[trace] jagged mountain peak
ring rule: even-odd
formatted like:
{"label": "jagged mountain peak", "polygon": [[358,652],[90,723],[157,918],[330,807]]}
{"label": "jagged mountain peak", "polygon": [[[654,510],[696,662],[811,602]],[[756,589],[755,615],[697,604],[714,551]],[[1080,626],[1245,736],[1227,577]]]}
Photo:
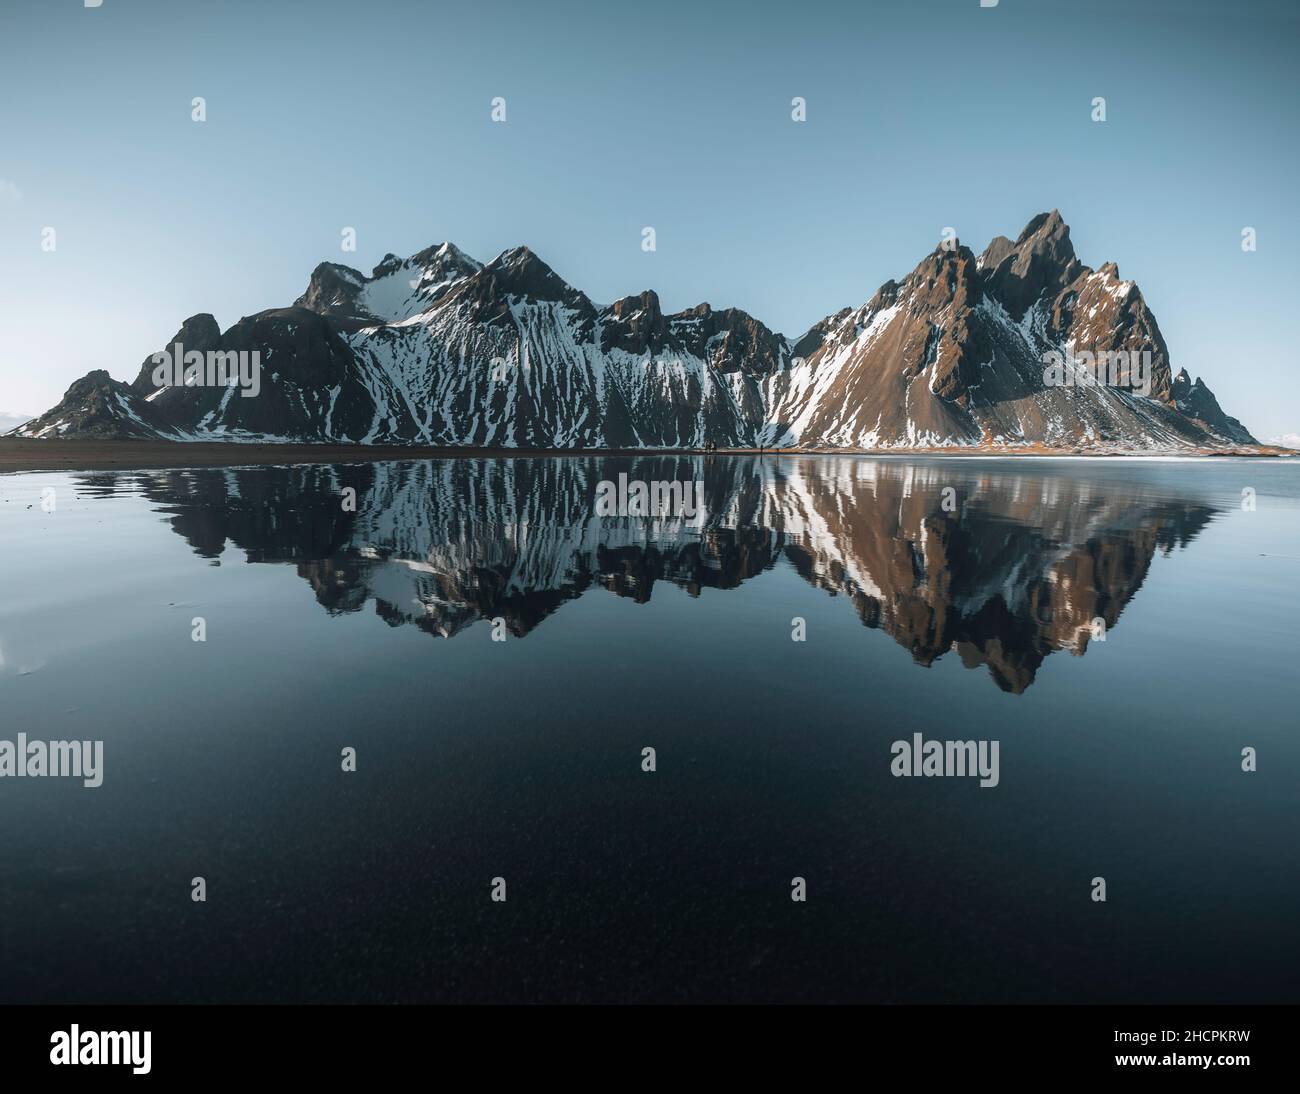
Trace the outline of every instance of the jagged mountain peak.
{"label": "jagged mountain peak", "polygon": [[630,354],[660,354],[670,347],[670,319],[664,315],[658,294],[650,289],[640,293],[623,297],[601,310],[599,314],[602,352],[619,349]]}
{"label": "jagged mountain peak", "polygon": [[1026,225],[1018,237],[1016,245],[1021,246],[1035,236],[1039,236],[1045,239],[1062,239],[1070,249],[1072,255],[1073,249],[1069,242],[1069,228],[1058,210],[1053,209],[1048,212],[1036,214]]}
{"label": "jagged mountain peak", "polygon": [[996,237],[981,256],[978,263],[989,292],[1018,323],[1029,309],[1046,295],[1056,295],[1085,269],[1076,257],[1068,227],[1057,210],[1033,216],[1013,244],[1004,237]]}
{"label": "jagged mountain peak", "polygon": [[1005,236],[994,236],[976,263],[981,270],[995,268],[1009,255],[1015,250],[1016,244]]}
{"label": "jagged mountain peak", "polygon": [[657,314],[662,314],[661,301],[656,291],[652,289],[647,289],[620,298],[609,306],[608,310],[620,315],[626,314],[638,310],[644,310]]}
{"label": "jagged mountain peak", "polygon": [[483,266],[449,240],[441,243],[433,244],[411,256],[407,261],[408,266],[439,270],[447,272],[458,272],[466,276],[475,272]]}
{"label": "jagged mountain peak", "polygon": [[[175,352],[174,347],[180,345],[186,353],[191,350],[206,352],[216,349],[220,343],[221,331],[215,317],[209,313],[197,313],[184,320],[180,328],[161,349],[170,353]],[[131,389],[137,396],[146,397],[158,389],[152,378],[155,370],[155,363],[152,354],[142,362],[135,379],[130,384]]]}
{"label": "jagged mountain peak", "polygon": [[[201,387],[155,391],[144,373],[124,394],[98,378],[22,433],[52,436],[81,431],[162,436],[556,448],[746,446],[868,449],[1029,445],[1096,450],[1213,448],[1255,442],[1199,379],[1172,375],[1162,334],[1135,283],[1121,280],[1113,262],[1092,271],[1078,259],[1059,210],[1035,215],[1014,240],[998,235],[978,257],[958,239],[942,242],[902,279],[885,281],[867,303],[823,318],[794,344],[742,310],[701,304],[669,315],[649,288],[598,308],[527,246],[512,247],[482,265],[448,242],[432,245],[404,260],[389,252],[368,276],[342,263],[321,262],[294,307],[261,312],[221,334],[210,314],[191,316],[176,337],[187,349],[259,352],[265,381],[256,399]],[[1086,354],[1142,359],[1148,385],[1135,384],[1133,370],[1085,387],[1051,381],[1043,365],[1053,353],[1074,363]]]}
{"label": "jagged mountain peak", "polygon": [[1254,444],[1255,440],[1241,422],[1225,413],[1214,394],[1199,376],[1192,382],[1186,369],[1181,369],[1170,386],[1170,400],[1179,412],[1218,435],[1226,437],[1237,443]]}
{"label": "jagged mountain peak", "polygon": [[322,262],[313,270],[307,291],[293,303],[331,319],[344,330],[353,331],[376,325],[405,322],[422,314],[439,301],[453,285],[477,272],[481,265],[449,242],[430,246],[405,259],[392,252],[385,255],[368,276],[349,266],[332,262]]}
{"label": "jagged mountain peak", "polygon": [[568,286],[543,259],[527,245],[520,245],[504,251],[484,266],[484,272],[524,279],[552,279]]}
{"label": "jagged mountain peak", "polygon": [[585,295],[567,283],[529,247],[520,245],[503,252],[476,272],[467,282],[465,291],[472,292],[481,299],[490,298],[500,300],[510,297],[541,302],[557,302],[582,309],[585,313],[594,314],[594,307]]}
{"label": "jagged mountain peak", "polygon": [[41,416],[26,423],[14,432],[19,436],[41,438],[72,436],[107,438],[144,438],[173,436],[174,431],[165,419],[156,414],[148,402],[138,396],[129,384],[113,379],[105,369],[94,369],[72,383],[59,403]]}
{"label": "jagged mountain peak", "polygon": [[978,261],[972,251],[955,239],[950,245],[942,244],[923,259],[904,282],[903,289],[905,293],[922,289],[927,292],[937,289],[940,296],[966,295],[973,306],[982,297],[983,283],[979,276]]}
{"label": "jagged mountain peak", "polygon": [[453,286],[477,273],[483,266],[449,241],[426,248],[405,260],[396,275],[403,278],[415,292],[419,310],[424,310],[441,299]]}
{"label": "jagged mountain peak", "polygon": [[196,313],[183,321],[182,326],[173,340],[189,341],[199,339],[206,341],[213,340],[220,336],[220,328],[214,316],[210,313]]}
{"label": "jagged mountain peak", "polygon": [[649,324],[657,325],[664,321],[664,315],[658,294],[652,290],[645,290],[640,293],[623,297],[608,306],[602,313],[615,320],[628,321],[638,318]]}

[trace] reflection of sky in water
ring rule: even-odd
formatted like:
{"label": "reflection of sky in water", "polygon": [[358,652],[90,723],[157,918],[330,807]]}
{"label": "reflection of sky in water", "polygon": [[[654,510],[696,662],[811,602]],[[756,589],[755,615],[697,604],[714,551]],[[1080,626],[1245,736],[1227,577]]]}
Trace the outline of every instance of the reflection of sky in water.
{"label": "reflection of sky in water", "polygon": [[[377,998],[381,981],[399,998],[1283,998],[1293,991],[1296,849],[1293,651],[1300,468],[1261,462],[660,459],[470,461],[322,468],[16,476],[0,479],[0,659],[6,732],[105,739],[105,786],[91,793],[43,779],[0,786],[0,823],[25,837],[0,847],[5,921],[36,925],[6,939],[7,997]],[[915,733],[1002,740],[998,788],[889,778],[889,742]],[[593,517],[595,483],[619,474],[704,481],[708,512],[699,523]],[[365,940],[371,956],[321,968],[313,955],[339,930]],[[485,919],[487,878],[511,877],[511,927]],[[813,898],[802,928],[784,918],[790,876],[809,876]],[[190,920],[187,880],[203,872],[220,898]],[[1106,918],[1092,917],[1086,881],[1103,873],[1112,889]],[[156,946],[176,974],[143,977],[135,964]],[[343,744],[359,748],[359,772],[341,784],[336,757]],[[1259,774],[1239,773],[1242,745],[1259,748]],[[640,748],[658,748],[660,772],[640,776]],[[97,939],[103,950],[93,975],[75,966]],[[43,486],[58,487],[57,513],[38,512]],[[357,488],[358,514],[343,514],[337,492]],[[189,641],[194,616],[207,619],[208,642]],[[492,617],[506,618],[510,639],[491,642]],[[793,617],[807,620],[807,642],[790,642]],[[1242,487],[1257,489],[1257,511],[1240,510]],[[1093,618],[1106,620],[1104,643],[1087,635]]]}

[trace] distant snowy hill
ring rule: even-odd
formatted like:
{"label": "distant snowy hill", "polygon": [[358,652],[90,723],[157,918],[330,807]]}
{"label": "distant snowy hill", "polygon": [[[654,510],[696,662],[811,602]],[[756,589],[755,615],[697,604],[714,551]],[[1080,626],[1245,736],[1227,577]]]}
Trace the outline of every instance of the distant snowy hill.
{"label": "distant snowy hill", "polygon": [[[567,283],[526,247],[514,248],[483,266],[446,242],[403,259],[389,254],[368,276],[345,265],[321,263],[295,305],[245,317],[223,333],[210,314],[191,316],[173,339],[188,350],[260,353],[262,389],[255,399],[218,387],[155,387],[148,359],[129,385],[98,370],[75,382],[59,405],[22,428],[25,437],[95,436],[565,448],[726,446],[892,448],[1031,444],[1065,448],[1169,450],[1257,443],[1199,379],[1171,371],[1166,343],[1138,288],[1109,263],[1094,271],[1077,260],[1062,218],[1055,211],[1034,217],[1015,241],[998,236],[979,257],[955,240],[942,244],[901,281],[887,281],[866,304],[830,315],[792,341],[742,311],[704,305],[667,315],[651,290],[601,306]],[[1057,386],[1044,383],[1044,356],[1115,353],[1150,353],[1150,385]]]}
{"label": "distant snowy hill", "polygon": [[4,411],[0,411],[0,434],[14,429],[30,420],[33,416],[28,414],[16,413]]}

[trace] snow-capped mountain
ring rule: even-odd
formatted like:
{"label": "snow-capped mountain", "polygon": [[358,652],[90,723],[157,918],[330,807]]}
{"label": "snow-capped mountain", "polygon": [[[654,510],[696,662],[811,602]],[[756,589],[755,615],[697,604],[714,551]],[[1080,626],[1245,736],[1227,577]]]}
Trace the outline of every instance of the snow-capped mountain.
{"label": "snow-capped mountain", "polygon": [[24,424],[32,418],[32,415],[19,413],[0,411],[0,434],[16,428]]}
{"label": "snow-capped mountain", "polygon": [[[1165,341],[1137,286],[1108,264],[1095,271],[1078,261],[1059,213],[1037,215],[1014,242],[998,236],[979,257],[955,240],[944,241],[901,281],[888,281],[862,307],[838,311],[792,342],[742,311],[701,306],[666,315],[652,291],[601,306],[568,284],[529,249],[516,247],[483,266],[447,242],[403,259],[390,254],[367,276],[345,265],[321,263],[295,304],[244,318],[223,333],[209,314],[189,318],[167,348],[260,354],[260,391],[250,399],[231,387],[156,387],[148,360],[130,385],[95,371],[75,383],[59,405],[17,431],[29,437],[101,436],[558,448],[832,447],[876,449],[1020,444],[1093,449],[1172,449],[1257,444],[1199,380],[1171,373]],[[1063,386],[1044,382],[1045,354],[1061,354],[1071,378],[1084,354],[1149,353],[1150,373],[1139,392],[1129,376]]]}

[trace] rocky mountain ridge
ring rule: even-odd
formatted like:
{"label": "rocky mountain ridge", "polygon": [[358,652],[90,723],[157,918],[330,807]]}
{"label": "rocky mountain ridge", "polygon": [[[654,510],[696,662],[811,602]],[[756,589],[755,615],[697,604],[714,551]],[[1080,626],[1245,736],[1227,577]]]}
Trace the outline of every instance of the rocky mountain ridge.
{"label": "rocky mountain ridge", "polygon": [[[26,438],[97,437],[583,449],[724,447],[882,449],[1017,447],[1103,451],[1173,451],[1257,444],[1200,380],[1171,372],[1168,347],[1139,289],[1110,262],[1094,271],[1079,261],[1059,212],[1035,216],[1015,240],[997,236],[978,257],[956,239],[946,239],[901,281],[888,281],[860,308],[838,310],[792,341],[738,309],[693,308],[667,315],[651,290],[601,306],[568,284],[527,247],[515,248],[482,265],[447,242],[403,258],[390,254],[367,275],[342,264],[320,263],[294,305],[243,318],[223,333],[211,314],[187,318],[167,347],[205,355],[257,354],[261,383],[254,399],[229,386],[157,386],[151,358],[128,385],[98,370],[75,382],[59,405],[13,432]],[[1089,384],[1078,363],[1108,355],[1148,364],[1139,387],[1133,366]],[[1054,354],[1064,361],[1065,382],[1051,382],[1044,365]]]}

